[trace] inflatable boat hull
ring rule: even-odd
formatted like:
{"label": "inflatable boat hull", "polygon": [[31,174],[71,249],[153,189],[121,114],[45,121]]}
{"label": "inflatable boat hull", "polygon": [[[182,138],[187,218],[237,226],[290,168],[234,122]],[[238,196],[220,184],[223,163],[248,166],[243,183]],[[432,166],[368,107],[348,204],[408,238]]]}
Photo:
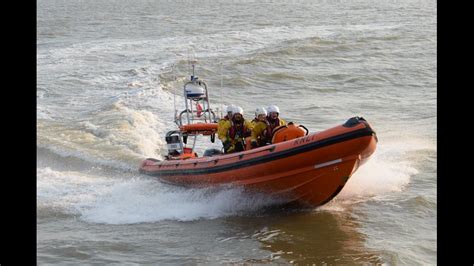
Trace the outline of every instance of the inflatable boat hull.
{"label": "inflatable boat hull", "polygon": [[342,189],[348,180],[361,164],[365,163],[375,150],[377,142],[376,134],[365,120],[351,118],[345,124],[320,132],[314,133],[298,138],[242,152],[183,160],[171,160],[159,161],[151,158],[143,161],[140,167],[141,173],[158,177],[162,181],[176,185],[192,187],[204,187],[224,185],[228,184],[245,188],[246,191],[264,193],[284,199],[288,202],[294,202],[305,205],[316,206],[322,205],[334,198]]}

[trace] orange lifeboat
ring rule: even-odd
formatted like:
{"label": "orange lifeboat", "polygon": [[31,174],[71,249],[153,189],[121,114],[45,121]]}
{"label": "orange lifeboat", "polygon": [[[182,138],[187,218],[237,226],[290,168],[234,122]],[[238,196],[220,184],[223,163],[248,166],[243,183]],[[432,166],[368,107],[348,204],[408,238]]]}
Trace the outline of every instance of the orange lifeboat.
{"label": "orange lifeboat", "polygon": [[[313,206],[319,206],[329,201],[337,195],[360,165],[366,162],[376,149],[377,138],[375,133],[366,120],[360,117],[353,117],[343,124],[320,132],[309,134],[306,128],[291,123],[274,131],[272,144],[254,149],[230,154],[212,154],[208,156],[187,158],[186,160],[167,160],[161,161],[150,158],[143,161],[140,167],[140,173],[158,177],[162,181],[180,186],[197,187],[205,187],[229,184],[243,188],[247,191],[262,192],[285,199],[289,202]],[[214,123],[186,125],[179,129],[183,132],[215,132]]]}

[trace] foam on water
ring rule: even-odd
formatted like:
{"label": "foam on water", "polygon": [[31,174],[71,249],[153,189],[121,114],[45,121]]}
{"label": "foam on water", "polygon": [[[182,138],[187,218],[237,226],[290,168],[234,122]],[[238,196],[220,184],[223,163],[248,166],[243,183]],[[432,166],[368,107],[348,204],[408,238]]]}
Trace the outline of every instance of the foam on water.
{"label": "foam on water", "polygon": [[118,224],[125,224],[149,222],[156,222],[166,220],[189,221],[200,219],[209,219],[244,214],[277,203],[278,199],[272,199],[262,195],[245,195],[240,189],[232,188],[224,188],[219,190],[203,189],[188,189],[164,185],[153,178],[136,177],[108,178],[100,176],[87,175],[82,172],[63,172],[55,171],[49,168],[40,168],[37,172],[38,177],[37,186],[37,192],[38,206],[45,208],[55,208],[63,212],[79,216],[83,221],[95,223]]}
{"label": "foam on water", "polygon": [[162,133],[166,127],[150,111],[137,111],[129,108],[118,102],[112,106],[110,110],[103,111],[92,120],[67,125],[60,123],[38,123],[38,142],[37,146],[45,148],[62,156],[74,156],[90,162],[99,163],[118,168],[136,170],[136,166],[140,159],[146,156],[155,157],[159,157],[159,152],[163,146]]}
{"label": "foam on water", "polygon": [[45,207],[54,208],[64,212],[74,214],[75,212],[74,207],[80,204],[87,204],[91,202],[101,194],[105,188],[113,184],[115,180],[101,178],[83,173],[68,171],[55,171],[48,167],[37,169],[37,198],[38,206]]}
{"label": "foam on water", "polygon": [[190,221],[200,219],[213,219],[217,218],[244,214],[258,209],[274,203],[275,201],[262,196],[250,196],[246,195],[239,189],[225,189],[216,191],[212,191],[208,189],[190,189],[170,187],[160,184],[153,180],[131,180],[114,186],[91,206],[82,212],[82,217],[85,221],[99,223],[128,224],[132,223],[153,222],[165,220]]}
{"label": "foam on water", "polygon": [[409,138],[399,139],[393,139],[378,143],[376,151],[364,165],[360,166],[346,184],[342,191],[330,202],[316,209],[318,211],[342,212],[347,210],[347,207],[352,205],[370,200],[385,200],[407,188],[413,176],[419,173],[419,169],[417,169],[417,159],[424,159],[422,158],[417,158],[417,151],[424,150],[437,150],[434,144],[424,139]]}
{"label": "foam on water", "polygon": [[410,182],[412,176],[419,173],[419,169],[417,169],[416,160],[413,159],[417,151],[424,150],[435,150],[433,144],[428,141],[421,139],[400,139],[388,141],[384,143],[379,142],[377,149],[367,163],[361,166],[353,176],[349,180],[345,187],[338,196],[338,200],[346,201],[359,200],[364,198],[368,199],[374,196],[380,197],[404,190]]}

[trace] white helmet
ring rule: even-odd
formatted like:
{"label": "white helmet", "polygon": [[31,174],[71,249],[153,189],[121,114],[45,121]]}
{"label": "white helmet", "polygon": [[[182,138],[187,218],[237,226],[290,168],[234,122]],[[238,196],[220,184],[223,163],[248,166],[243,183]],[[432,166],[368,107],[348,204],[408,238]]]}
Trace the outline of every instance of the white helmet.
{"label": "white helmet", "polygon": [[225,110],[226,110],[226,113],[230,113],[229,112],[233,113],[234,109],[234,105],[230,104],[232,105],[228,105]]}
{"label": "white helmet", "polygon": [[234,106],[233,109],[233,114],[239,113],[240,114],[243,116],[244,112],[243,114],[243,109],[239,106]]}
{"label": "white helmet", "polygon": [[265,115],[266,116],[267,116],[267,112],[265,108],[263,107],[257,107],[255,111],[255,117],[257,117],[261,114]]}
{"label": "white helmet", "polygon": [[268,113],[275,112],[279,114],[280,112],[279,107],[275,105],[269,105],[267,109]]}

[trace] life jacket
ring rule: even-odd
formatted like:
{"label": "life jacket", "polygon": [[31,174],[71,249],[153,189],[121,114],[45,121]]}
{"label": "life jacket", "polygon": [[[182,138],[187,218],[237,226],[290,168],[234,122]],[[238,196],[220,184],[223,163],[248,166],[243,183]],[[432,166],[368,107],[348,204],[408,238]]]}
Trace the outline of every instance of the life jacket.
{"label": "life jacket", "polygon": [[270,140],[272,139],[272,135],[273,129],[279,126],[280,126],[280,120],[281,119],[277,118],[274,120],[270,118],[267,116],[268,125],[266,129],[264,134],[267,139]]}
{"label": "life jacket", "polygon": [[238,124],[233,121],[232,121],[230,129],[229,127],[228,135],[231,140],[238,140],[242,138],[248,137],[250,135],[250,131],[245,125],[244,120],[243,122]]}
{"label": "life jacket", "polygon": [[255,118],[251,121],[251,125],[252,123],[254,127],[258,122],[261,122],[256,118]]}
{"label": "life jacket", "polygon": [[266,121],[261,121],[256,118],[254,119],[253,119],[251,123],[253,123],[252,135],[252,139],[254,138],[260,143],[261,143],[265,142],[267,138],[266,134],[266,130],[268,126],[268,122]]}
{"label": "life jacket", "polygon": [[219,139],[223,142],[226,140],[228,132],[228,128],[230,127],[231,123],[231,122],[227,115],[226,116],[219,120],[218,123],[217,134]]}

